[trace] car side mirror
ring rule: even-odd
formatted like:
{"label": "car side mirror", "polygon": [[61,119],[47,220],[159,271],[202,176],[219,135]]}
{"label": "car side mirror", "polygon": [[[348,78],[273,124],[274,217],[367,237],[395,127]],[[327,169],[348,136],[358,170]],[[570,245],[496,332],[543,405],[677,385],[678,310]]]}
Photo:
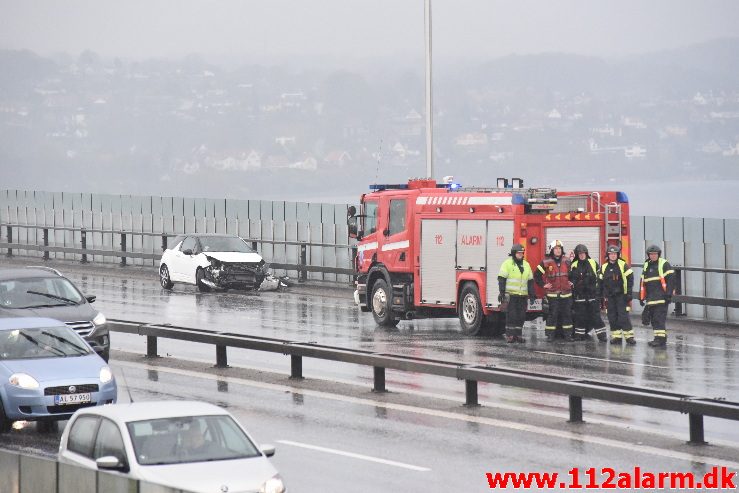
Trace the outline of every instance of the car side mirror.
{"label": "car side mirror", "polygon": [[182,251],[182,253],[189,256],[193,255],[193,250],[191,249],[186,249]]}
{"label": "car side mirror", "polygon": [[96,295],[87,295],[89,296],[85,296],[85,300],[86,299],[88,303],[94,303],[96,300]]}
{"label": "car side mirror", "polygon": [[276,451],[275,446],[267,444],[266,444],[261,447],[261,452],[267,457],[271,457],[275,455]]}
{"label": "car side mirror", "polygon": [[98,469],[105,470],[111,470],[124,472],[128,472],[129,468],[126,463],[121,461],[114,456],[105,456],[97,459],[96,462]]}
{"label": "car side mirror", "polygon": [[350,238],[357,238],[357,218],[352,216],[348,220],[348,234]]}

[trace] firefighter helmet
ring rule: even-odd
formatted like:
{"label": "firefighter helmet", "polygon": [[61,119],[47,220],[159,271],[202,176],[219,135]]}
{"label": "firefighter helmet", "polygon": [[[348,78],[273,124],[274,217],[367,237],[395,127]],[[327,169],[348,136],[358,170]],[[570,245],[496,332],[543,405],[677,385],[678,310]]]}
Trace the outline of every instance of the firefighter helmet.
{"label": "firefighter helmet", "polygon": [[563,253],[564,253],[564,247],[563,243],[559,240],[553,240],[549,245],[548,249],[548,253],[552,255],[553,250],[556,246],[561,248]]}
{"label": "firefighter helmet", "polygon": [[614,253],[615,253],[618,255],[620,255],[621,249],[619,246],[615,245],[609,245],[607,249],[607,254]]}
{"label": "firefighter helmet", "polygon": [[580,254],[581,253],[589,254],[588,250],[586,246],[582,244],[579,244],[575,247],[574,252],[576,256]]}
{"label": "firefighter helmet", "polygon": [[511,247],[510,256],[514,257],[517,252],[525,253],[525,249],[522,245],[518,244],[515,244]]}
{"label": "firefighter helmet", "polygon": [[649,246],[646,250],[646,253],[648,257],[650,253],[657,253],[659,257],[660,255],[661,257],[662,252],[661,248],[658,246],[653,244]]}

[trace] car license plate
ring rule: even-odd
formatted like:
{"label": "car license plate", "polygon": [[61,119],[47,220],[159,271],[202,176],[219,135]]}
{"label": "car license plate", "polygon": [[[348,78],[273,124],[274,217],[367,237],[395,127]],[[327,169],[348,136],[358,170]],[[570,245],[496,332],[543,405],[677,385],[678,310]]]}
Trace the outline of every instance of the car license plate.
{"label": "car license plate", "polygon": [[54,396],[54,403],[57,405],[65,405],[72,404],[87,403],[91,402],[91,393],[81,393],[77,394],[58,395]]}
{"label": "car license plate", "polygon": [[530,311],[541,311],[542,309],[542,301],[541,299],[537,299],[532,302],[530,300],[528,303],[528,308],[526,308]]}

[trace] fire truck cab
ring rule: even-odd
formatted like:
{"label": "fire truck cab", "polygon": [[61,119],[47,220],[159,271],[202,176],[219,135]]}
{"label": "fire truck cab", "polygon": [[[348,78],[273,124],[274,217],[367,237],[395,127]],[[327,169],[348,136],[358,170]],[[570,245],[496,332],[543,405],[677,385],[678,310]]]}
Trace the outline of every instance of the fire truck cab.
{"label": "fire truck cab", "polygon": [[[525,257],[534,270],[545,255],[546,245],[554,239],[562,240],[568,253],[580,242],[588,247],[591,257],[601,263],[607,246],[613,244],[621,245],[623,258],[630,262],[628,199],[624,193],[611,191],[564,192],[549,188],[524,188],[522,179],[497,179],[497,186],[488,188],[464,188],[453,183],[438,183],[429,179],[410,179],[407,184],[370,186],[371,192],[362,196],[359,215],[354,207],[349,208],[349,232],[357,241],[354,263],[357,289],[355,297],[362,311],[371,312],[378,326],[393,327],[400,321],[421,318],[459,317],[463,334],[475,335],[505,328],[504,307],[498,301],[498,273],[514,242],[525,246]],[[541,316],[541,292],[537,286],[537,301],[529,306],[529,319]]]}

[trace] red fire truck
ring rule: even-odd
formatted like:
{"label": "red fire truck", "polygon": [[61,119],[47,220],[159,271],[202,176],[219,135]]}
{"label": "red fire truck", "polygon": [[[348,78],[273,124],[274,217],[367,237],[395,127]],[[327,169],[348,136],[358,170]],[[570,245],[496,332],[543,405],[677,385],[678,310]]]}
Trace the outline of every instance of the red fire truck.
{"label": "red fire truck", "polygon": [[[357,280],[355,298],[362,311],[371,311],[378,326],[393,327],[402,319],[459,317],[463,333],[473,335],[504,328],[505,316],[498,301],[498,271],[514,243],[521,243],[526,249],[526,258],[534,270],[546,253],[546,247],[554,238],[562,241],[568,254],[580,242],[588,247],[591,257],[602,263],[607,245],[621,245],[623,259],[630,261],[628,198],[624,193],[612,191],[560,191],[550,188],[524,188],[522,179],[497,179],[497,186],[489,188],[464,188],[452,183],[439,184],[430,179],[412,179],[405,185],[371,185],[371,193],[362,195],[359,215],[353,206],[349,211],[349,234],[358,240],[355,261]],[[537,301],[529,306],[529,320],[541,316],[541,292],[537,286]]]}

